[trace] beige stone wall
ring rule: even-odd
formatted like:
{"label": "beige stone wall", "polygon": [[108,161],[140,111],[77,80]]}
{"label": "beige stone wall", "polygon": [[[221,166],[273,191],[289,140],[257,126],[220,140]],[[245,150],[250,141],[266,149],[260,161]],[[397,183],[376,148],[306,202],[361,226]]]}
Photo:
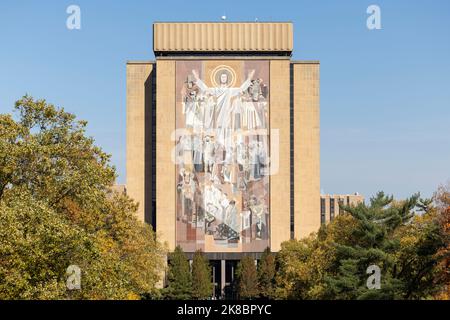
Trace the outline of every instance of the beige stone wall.
{"label": "beige stone wall", "polygon": [[[303,238],[311,232],[317,231],[320,226],[320,148],[319,125],[319,63],[293,63],[294,99],[294,208],[295,238]],[[271,134],[271,154],[278,152],[278,170],[270,179],[271,196],[270,201],[270,243],[273,251],[279,251],[281,242],[290,239],[290,67],[291,61],[285,60],[270,60],[270,130],[278,129],[278,136]],[[176,179],[175,166],[172,160],[172,151],[175,145],[172,135],[175,125],[175,60],[159,59],[156,63],[157,94],[156,119],[156,206],[156,226],[162,240],[167,241],[170,250],[174,249],[176,242],[175,226],[176,228],[175,213]],[[146,136],[145,125],[152,113],[148,103],[149,97],[148,86],[153,68],[153,63],[127,63],[127,193],[140,204],[138,216],[141,221],[145,220],[145,188],[150,195],[150,184],[144,180],[152,179],[148,172],[149,164],[145,152],[149,150],[151,141]],[[275,143],[279,144],[275,150]]]}
{"label": "beige stone wall", "polygon": [[295,236],[297,239],[305,237],[319,229],[320,225],[320,133],[319,102],[319,64],[314,62],[293,63],[294,72],[293,77],[294,85],[293,89],[294,107],[294,212]]}
{"label": "beige stone wall", "polygon": [[175,129],[175,60],[157,60],[156,69],[157,73],[156,78],[157,95],[156,100],[156,182],[156,221],[157,231],[161,237],[161,240],[166,241],[169,246],[169,250],[174,250],[176,242],[175,236],[176,222],[175,208],[176,200],[176,183],[175,164],[172,160],[172,154],[175,142],[172,136]]}
{"label": "beige stone wall", "polygon": [[[270,126],[271,134],[270,138],[271,146],[271,158],[278,156],[279,161],[278,172],[270,176],[270,190],[271,194],[270,199],[270,242],[272,251],[278,251],[282,242],[290,239],[290,128],[289,124],[290,120],[290,60],[271,60],[270,65]],[[273,134],[275,129],[279,131],[279,139]],[[274,155],[276,151],[279,155]]]}
{"label": "beige stone wall", "polygon": [[146,90],[151,82],[151,73],[153,69],[153,62],[137,62],[135,63],[129,62],[126,67],[126,96],[127,114],[126,123],[127,121],[126,154],[126,184],[127,194],[132,198],[139,203],[138,214],[138,220],[145,221],[145,204],[145,176],[150,174],[146,170],[145,146],[150,143],[146,137],[145,123],[151,115],[151,90]]}

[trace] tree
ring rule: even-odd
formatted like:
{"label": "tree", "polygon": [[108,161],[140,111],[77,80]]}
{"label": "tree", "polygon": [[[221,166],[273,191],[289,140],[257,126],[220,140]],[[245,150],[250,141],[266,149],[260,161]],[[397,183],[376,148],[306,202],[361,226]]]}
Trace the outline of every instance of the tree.
{"label": "tree", "polygon": [[441,212],[441,216],[439,220],[440,224],[441,232],[443,235],[445,246],[438,252],[437,256],[439,257],[440,261],[436,278],[436,282],[443,285],[441,289],[436,296],[439,299],[446,300],[450,300],[450,204],[446,209]]}
{"label": "tree", "polygon": [[437,208],[441,210],[446,210],[450,205],[450,181],[446,184],[440,185],[434,195],[433,198],[437,205]]}
{"label": "tree", "polygon": [[212,278],[211,271],[208,260],[204,256],[201,250],[197,250],[195,254],[193,259],[192,268],[192,299],[205,299],[211,297],[213,288]]}
{"label": "tree", "polygon": [[450,182],[446,185],[441,185],[438,189],[434,196],[434,199],[437,204],[438,216],[438,221],[440,232],[444,241],[444,245],[437,254],[437,256],[440,261],[435,281],[437,284],[441,284],[441,288],[436,295],[436,299],[450,300]]}
{"label": "tree", "polygon": [[417,299],[428,298],[435,294],[439,287],[435,280],[438,271],[439,259],[437,255],[438,251],[443,247],[443,242],[437,222],[437,211],[433,208],[420,215],[415,216],[410,224],[403,226],[396,231],[395,237],[399,242],[399,248],[392,255],[394,260],[394,264],[392,270],[387,270],[389,275],[402,282],[399,293],[403,299]]}
{"label": "tree", "polygon": [[263,298],[270,299],[274,297],[275,281],[276,268],[275,261],[275,255],[271,253],[270,248],[266,248],[264,251],[258,264],[257,272],[258,274],[258,285],[260,296]]}
{"label": "tree", "polygon": [[363,279],[359,276],[358,267],[358,260],[354,259],[344,259],[346,260],[341,260],[338,269],[338,277],[326,276],[325,279],[328,286],[328,295],[334,299],[355,299],[360,293],[360,289],[363,284]]}
{"label": "tree", "polygon": [[255,298],[259,295],[258,286],[258,280],[257,271],[254,259],[248,256],[244,256],[238,265],[237,270],[237,286],[239,297],[242,299],[250,299]]}
{"label": "tree", "polygon": [[276,298],[283,299],[323,299],[325,292],[325,278],[334,270],[338,269],[338,264],[336,260],[336,242],[345,243],[350,245],[354,243],[354,239],[350,236],[355,225],[355,219],[348,215],[343,214],[336,217],[330,224],[322,226],[318,233],[313,233],[308,237],[298,240],[292,240],[282,243],[281,248],[277,255],[277,260],[276,291]]}
{"label": "tree", "polygon": [[[2,115],[0,120],[2,137],[0,152],[1,157],[0,168],[0,198],[7,187],[17,187],[26,186],[36,199],[43,199],[56,208],[64,207],[64,200],[71,199],[83,208],[98,207],[99,199],[106,197],[106,192],[116,179],[115,168],[110,165],[110,156],[94,145],[94,139],[86,136],[87,121],[77,121],[74,115],[66,112],[43,100],[35,100],[28,95],[15,103],[15,110],[19,115],[18,121],[14,121],[10,115]],[[93,214],[100,214],[94,210],[90,219],[101,218]]]}
{"label": "tree", "polygon": [[72,264],[81,264],[79,258],[87,246],[93,245],[93,241],[79,228],[74,227],[62,216],[50,208],[45,202],[35,201],[28,192],[10,194],[7,200],[2,199],[0,205],[0,299],[57,299],[65,296],[66,290],[64,279],[66,268]]}
{"label": "tree", "polygon": [[[437,230],[432,211],[423,212],[421,216],[417,216],[417,210],[427,208],[430,202],[421,200],[417,194],[403,201],[394,202],[392,198],[381,192],[370,200],[370,206],[362,205],[344,208],[358,222],[351,235],[356,241],[353,245],[336,242],[336,260],[338,264],[338,270],[327,276],[326,281],[327,292],[325,296],[330,298],[347,299],[417,299],[429,296],[434,289],[432,284],[433,274],[437,262],[434,256],[438,249],[442,245]],[[382,270],[381,289],[377,290],[372,290],[366,287],[367,269],[370,265],[377,265]]]}
{"label": "tree", "polygon": [[[445,233],[439,223],[438,212],[429,200],[420,199],[418,194],[403,201],[395,201],[392,197],[380,192],[370,200],[370,205],[362,204],[344,207],[345,213],[339,216],[330,223],[321,227],[318,233],[304,239],[284,242],[277,256],[276,294],[278,298],[301,299],[419,299],[432,297],[442,286],[442,279],[436,277],[443,272],[441,251],[445,246]],[[381,289],[367,289],[367,268],[372,265],[377,265],[381,270]]]}
{"label": "tree", "polygon": [[[110,156],[94,145],[94,140],[86,136],[86,121],[76,121],[75,116],[42,100],[35,100],[28,95],[15,103],[16,119],[10,115],[0,115],[0,286],[0,298],[11,299],[136,299],[142,296],[158,296],[157,284],[162,274],[165,249],[159,242],[150,227],[138,221],[135,216],[137,205],[125,195],[111,192],[111,187],[116,177],[115,169],[110,164]],[[66,270],[69,265],[80,266],[82,290],[66,290]]]}
{"label": "tree", "polygon": [[170,256],[169,264],[168,279],[168,286],[164,290],[164,295],[166,299],[179,300],[183,300],[192,298],[192,278],[190,270],[189,262],[186,257],[181,247],[177,246],[174,251]]}

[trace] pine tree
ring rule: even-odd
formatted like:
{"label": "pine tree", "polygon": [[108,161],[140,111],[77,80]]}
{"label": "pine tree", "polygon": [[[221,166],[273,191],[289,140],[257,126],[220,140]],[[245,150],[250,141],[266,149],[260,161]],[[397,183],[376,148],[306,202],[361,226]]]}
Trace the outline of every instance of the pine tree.
{"label": "pine tree", "polygon": [[[410,221],[413,216],[412,211],[416,206],[419,196],[415,195],[401,203],[394,203],[392,196],[386,196],[383,192],[379,192],[376,196],[370,199],[370,206],[361,205],[354,207],[344,207],[345,211],[349,213],[357,222],[350,237],[357,240],[356,245],[338,242],[334,244],[336,251],[336,262],[337,271],[330,270],[331,275],[325,277],[327,291],[325,297],[332,299],[358,299],[362,298],[381,299],[388,297],[392,298],[396,296],[398,285],[387,285],[386,271],[391,269],[393,262],[393,258],[390,254],[398,249],[398,241],[394,240],[391,236],[398,227]],[[379,266],[383,272],[381,290],[368,290],[365,280],[368,276],[366,272],[368,266],[373,265]]]}
{"label": "pine tree", "polygon": [[274,286],[276,269],[275,262],[275,255],[271,253],[270,248],[266,248],[262,255],[257,269],[258,273],[258,280],[260,295],[263,298],[271,299],[274,295]]}
{"label": "pine tree", "polygon": [[[394,201],[393,197],[381,192],[371,199],[369,205],[362,203],[356,206],[344,206],[345,213],[340,215],[330,223],[322,226],[318,233],[300,240],[292,240],[282,243],[281,249],[277,254],[276,297],[283,299],[423,299],[433,298],[440,290],[445,293],[446,274],[444,270],[448,269],[445,259],[445,249],[448,244],[448,231],[440,221],[439,210],[435,208],[431,201],[420,199],[418,194],[401,201]],[[373,278],[369,267],[375,265],[379,267],[379,277]],[[380,286],[376,288],[369,288],[368,283],[369,277],[373,280],[379,281]]]}
{"label": "pine tree", "polygon": [[[346,211],[358,222],[353,230],[351,237],[358,240],[356,245],[336,243],[336,260],[338,264],[338,272],[326,279],[329,297],[335,299],[416,299],[427,296],[434,291],[433,286],[434,272],[437,262],[434,256],[442,245],[437,226],[434,220],[434,214],[429,201],[420,200],[418,193],[403,201],[394,202],[392,197],[380,192],[370,200],[370,206],[360,205],[356,207],[345,207]],[[382,270],[380,290],[372,290],[368,289],[364,280],[368,277],[366,268],[371,265],[377,265]],[[421,215],[415,215],[415,210],[427,210]]]}
{"label": "pine tree", "polygon": [[166,299],[177,300],[185,300],[191,298],[192,290],[192,275],[191,277],[189,262],[180,246],[177,246],[174,252],[170,255],[168,278],[168,286],[164,290],[164,295]]}
{"label": "pine tree", "polygon": [[213,288],[211,270],[208,260],[204,256],[201,250],[197,250],[194,256],[192,267],[192,299],[205,299],[211,296]]}
{"label": "pine tree", "polygon": [[328,285],[328,297],[334,299],[356,299],[359,293],[359,289],[363,284],[362,278],[359,277],[358,266],[358,261],[354,259],[346,259],[340,261],[339,272],[339,277],[326,277],[325,279]]}
{"label": "pine tree", "polygon": [[245,256],[238,265],[237,272],[237,285],[239,297],[242,299],[250,299],[255,298],[259,295],[258,284],[258,280],[257,271],[254,260],[250,256]]}

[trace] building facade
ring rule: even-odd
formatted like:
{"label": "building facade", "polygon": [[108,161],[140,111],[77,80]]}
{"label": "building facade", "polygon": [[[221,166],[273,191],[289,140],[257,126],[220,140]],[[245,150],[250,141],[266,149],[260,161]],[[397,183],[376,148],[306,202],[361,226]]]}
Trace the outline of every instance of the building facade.
{"label": "building facade", "polygon": [[320,227],[319,206],[320,190],[319,93],[319,63],[315,61],[292,61],[293,39],[293,24],[288,22],[213,23],[163,23],[153,24],[153,49],[156,61],[128,61],[127,67],[127,193],[139,203],[139,219],[152,225],[171,250],[180,245],[189,257],[200,248],[212,262],[220,289],[232,281],[235,262],[246,254],[258,259],[264,249],[268,247],[276,253],[283,241],[306,236]]}
{"label": "building facade", "polygon": [[341,213],[342,209],[341,208],[342,205],[349,206],[355,206],[359,204],[364,202],[364,196],[357,193],[352,194],[332,195],[320,195],[320,218],[321,224],[325,224],[333,220],[337,216]]}

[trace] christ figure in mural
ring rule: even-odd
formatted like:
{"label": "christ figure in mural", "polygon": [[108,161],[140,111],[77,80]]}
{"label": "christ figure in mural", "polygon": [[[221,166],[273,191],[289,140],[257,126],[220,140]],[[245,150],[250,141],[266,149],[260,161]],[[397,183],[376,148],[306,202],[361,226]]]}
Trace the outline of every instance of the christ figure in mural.
{"label": "christ figure in mural", "polygon": [[216,127],[218,135],[217,141],[224,144],[227,137],[227,132],[232,133],[230,132],[231,126],[232,98],[238,97],[243,92],[248,89],[252,82],[251,81],[254,75],[255,70],[250,71],[247,78],[240,87],[231,87],[229,83],[233,82],[229,78],[229,74],[225,71],[220,74],[220,84],[216,87],[208,87],[200,78],[196,70],[192,70],[192,75],[193,73],[195,83],[205,95],[209,95],[215,98],[215,111]]}

